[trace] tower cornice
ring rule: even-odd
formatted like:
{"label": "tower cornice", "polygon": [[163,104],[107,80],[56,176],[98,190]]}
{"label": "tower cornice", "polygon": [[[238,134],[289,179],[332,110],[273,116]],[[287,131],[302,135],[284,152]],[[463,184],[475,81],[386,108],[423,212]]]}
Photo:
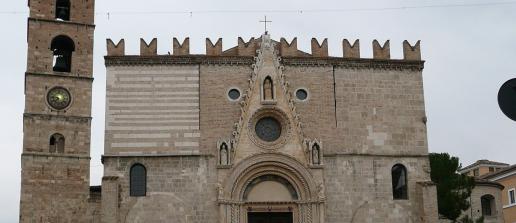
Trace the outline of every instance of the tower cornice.
{"label": "tower cornice", "polygon": [[92,117],[88,116],[87,117],[79,116],[69,116],[61,114],[57,115],[52,114],[48,114],[30,113],[24,113],[24,117],[34,117],[42,119],[59,119],[69,121],[84,122],[88,122],[92,120]]}
{"label": "tower cornice", "polygon": [[79,76],[69,75],[56,73],[52,73],[34,72],[25,72],[26,76],[40,76],[53,77],[66,78],[77,79],[86,80],[91,82],[95,79],[93,77],[89,76]]}
{"label": "tower cornice", "polygon": [[76,22],[72,21],[64,21],[47,19],[41,18],[37,18],[29,17],[28,19],[29,23],[30,21],[39,22],[45,22],[57,24],[65,24],[72,25],[87,26],[93,28],[97,27],[95,26],[97,25],[92,24]]}

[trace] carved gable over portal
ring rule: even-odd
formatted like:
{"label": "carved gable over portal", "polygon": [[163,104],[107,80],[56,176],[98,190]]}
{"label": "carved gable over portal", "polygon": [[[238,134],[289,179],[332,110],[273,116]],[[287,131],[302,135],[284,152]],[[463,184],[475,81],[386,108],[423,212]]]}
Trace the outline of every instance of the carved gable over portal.
{"label": "carved gable over portal", "polygon": [[[225,210],[220,213],[224,218],[223,222],[246,222],[246,212],[255,210],[259,212],[265,209],[281,212],[285,211],[292,212],[294,221],[313,222],[312,218],[318,219],[322,211],[325,197],[323,188],[321,143],[316,140],[306,139],[304,134],[300,117],[297,113],[292,93],[289,89],[289,82],[284,74],[281,59],[277,54],[275,42],[271,40],[269,35],[265,34],[261,37],[252,73],[248,81],[249,85],[240,103],[241,107],[241,116],[235,124],[231,142],[232,156],[226,155],[226,148],[221,148],[219,154],[221,162],[219,174],[219,202]],[[269,200],[266,195],[256,196],[268,190]],[[227,157],[231,157],[231,162],[225,162]],[[225,145],[219,142],[218,146]]]}

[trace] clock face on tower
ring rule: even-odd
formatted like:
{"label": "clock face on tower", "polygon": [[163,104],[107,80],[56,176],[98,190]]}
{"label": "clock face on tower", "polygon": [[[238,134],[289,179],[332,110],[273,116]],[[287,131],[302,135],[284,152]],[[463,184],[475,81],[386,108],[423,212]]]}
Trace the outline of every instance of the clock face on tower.
{"label": "clock face on tower", "polygon": [[48,92],[47,97],[47,101],[50,106],[54,109],[58,110],[62,110],[66,108],[70,105],[71,101],[71,96],[68,90],[62,87],[54,87]]}

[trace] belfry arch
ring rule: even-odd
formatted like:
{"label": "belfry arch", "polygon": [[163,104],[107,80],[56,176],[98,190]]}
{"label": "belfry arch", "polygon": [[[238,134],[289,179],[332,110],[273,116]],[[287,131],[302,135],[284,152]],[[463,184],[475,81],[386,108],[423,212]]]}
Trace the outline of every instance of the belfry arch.
{"label": "belfry arch", "polygon": [[[248,217],[250,213],[263,212],[287,212],[292,213],[294,222],[318,223],[324,221],[322,220],[324,204],[324,190],[321,185],[316,184],[311,174],[307,168],[295,159],[279,153],[268,153],[254,156],[248,158],[239,163],[229,174],[224,184],[219,186],[219,201],[221,222],[226,223],[231,223],[235,222],[248,223]],[[279,194],[269,194],[268,188],[277,190],[269,192]],[[263,193],[261,197],[257,193]],[[274,199],[266,199],[276,196]]]}

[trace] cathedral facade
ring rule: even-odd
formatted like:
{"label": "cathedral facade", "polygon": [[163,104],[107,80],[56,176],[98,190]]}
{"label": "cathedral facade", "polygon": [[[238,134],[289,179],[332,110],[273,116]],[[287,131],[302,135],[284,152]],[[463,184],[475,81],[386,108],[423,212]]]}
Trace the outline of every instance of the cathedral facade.
{"label": "cathedral facade", "polygon": [[284,39],[275,42],[268,33],[246,42],[239,37],[237,46],[223,51],[221,38],[215,43],[206,39],[206,54],[198,55],[190,54],[189,38],[181,42],[174,38],[172,55],[157,55],[157,39],[147,43],[141,39],[139,55],[125,55],[125,41],[107,41],[106,72],[106,105],[105,144],[103,157],[104,173],[101,186],[89,187],[89,169],[93,32],[93,1],[41,0],[30,3],[28,70],[26,74],[26,109],[24,117],[24,145],[22,157],[22,188],[20,222],[106,222],[251,223],[437,222],[437,207],[435,185],[430,181],[422,75],[424,62],[421,58],[419,42],[414,46],[404,41],[404,59],[390,59],[389,41],[382,46],[377,41],[373,42],[373,59],[360,58],[360,41],[353,44],[343,40],[343,57],[329,57],[327,41],[312,40],[312,51],[308,53],[297,49],[297,38],[289,43]]}

